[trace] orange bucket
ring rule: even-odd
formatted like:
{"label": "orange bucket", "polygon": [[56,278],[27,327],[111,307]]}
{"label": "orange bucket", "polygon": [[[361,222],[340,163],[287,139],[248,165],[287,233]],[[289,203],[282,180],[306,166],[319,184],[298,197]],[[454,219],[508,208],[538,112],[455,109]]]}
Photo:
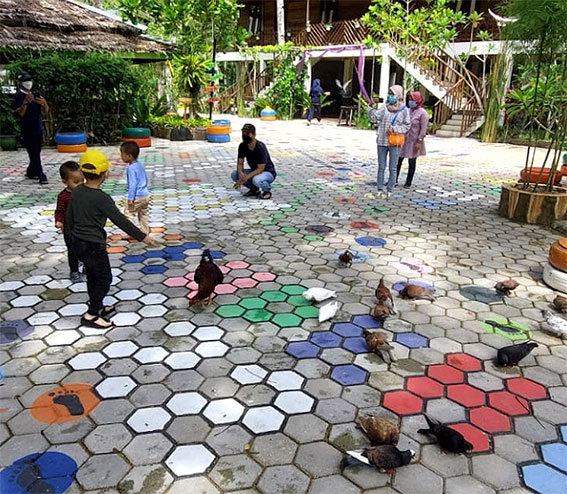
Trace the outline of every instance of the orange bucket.
{"label": "orange bucket", "polygon": [[559,270],[567,272],[567,238],[562,238],[551,245],[549,252],[549,261],[553,267]]}

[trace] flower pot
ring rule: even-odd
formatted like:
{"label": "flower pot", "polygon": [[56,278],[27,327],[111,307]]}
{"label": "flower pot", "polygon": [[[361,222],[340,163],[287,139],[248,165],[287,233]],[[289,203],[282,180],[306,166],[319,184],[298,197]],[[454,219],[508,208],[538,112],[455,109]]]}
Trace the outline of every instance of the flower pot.
{"label": "flower pot", "polygon": [[12,135],[4,136],[6,135],[0,135],[0,148],[5,151],[12,151],[16,150],[17,146],[17,143],[16,136]]}
{"label": "flower pot", "polygon": [[562,271],[567,271],[567,238],[562,238],[551,245],[548,258],[553,267]]}
{"label": "flower pot", "polygon": [[[532,168],[530,174],[530,170],[523,169],[520,173],[520,181],[523,182],[546,184],[549,178],[551,169],[549,168],[543,168],[543,172],[540,167],[536,168]],[[558,169],[554,178],[554,185],[558,186],[563,176],[567,176],[567,165],[563,165],[562,167]]]}
{"label": "flower pot", "polygon": [[498,214],[509,219],[523,223],[534,224],[549,226],[555,221],[567,218],[567,189],[560,187],[554,187],[552,192],[545,192],[541,186],[536,192],[532,189],[524,190],[522,184],[506,184],[502,186]]}
{"label": "flower pot", "polygon": [[191,128],[191,132],[194,140],[206,140],[207,138],[207,128],[205,127],[198,127],[194,128]]}
{"label": "flower pot", "polygon": [[170,140],[173,141],[185,141],[192,140],[193,138],[189,128],[179,127],[171,129],[170,136]]}

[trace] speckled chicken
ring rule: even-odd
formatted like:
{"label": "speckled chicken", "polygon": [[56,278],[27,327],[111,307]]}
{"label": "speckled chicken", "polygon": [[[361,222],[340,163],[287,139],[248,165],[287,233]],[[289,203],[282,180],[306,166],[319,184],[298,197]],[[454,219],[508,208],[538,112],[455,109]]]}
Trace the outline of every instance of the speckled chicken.
{"label": "speckled chicken", "polygon": [[495,286],[495,290],[499,293],[505,296],[510,296],[513,290],[514,290],[519,286],[519,282],[513,279],[509,279],[502,282],[498,282]]}
{"label": "speckled chicken", "polygon": [[391,291],[384,283],[384,279],[383,276],[380,280],[378,285],[375,291],[375,295],[379,303],[387,305],[389,307],[392,314],[395,314],[395,309],[394,302]]}
{"label": "speckled chicken", "polygon": [[372,316],[378,320],[382,322],[383,322],[389,317],[393,314],[392,313],[389,307],[384,304],[380,303],[379,303],[377,304],[376,304],[372,311]]}
{"label": "speckled chicken", "polygon": [[407,283],[403,289],[399,291],[400,297],[415,300],[427,300],[434,301],[433,291],[432,289],[415,284],[411,283]]}
{"label": "speckled chicken", "polygon": [[397,360],[397,359],[394,353],[394,349],[388,342],[386,333],[380,332],[371,332],[367,330],[364,330],[363,333],[366,343],[369,349],[373,352],[379,354],[386,363],[390,363],[393,361]]}
{"label": "speckled chicken", "polygon": [[353,257],[351,253],[347,250],[346,251],[339,255],[339,261],[344,265],[347,267],[351,266],[353,261]]}
{"label": "speckled chicken", "polygon": [[400,432],[398,427],[390,421],[379,417],[373,416],[359,415],[358,420],[361,427],[367,435],[373,445],[386,444],[397,445],[399,440]]}
{"label": "speckled chicken", "polygon": [[200,263],[195,272],[194,280],[198,285],[198,292],[190,300],[190,306],[206,301],[206,305],[210,305],[215,288],[223,281],[224,276],[220,268],[215,264],[210,252],[208,249],[203,251]]}
{"label": "speckled chicken", "polygon": [[563,313],[567,313],[567,297],[561,295],[557,295],[553,301],[553,306],[558,312]]}

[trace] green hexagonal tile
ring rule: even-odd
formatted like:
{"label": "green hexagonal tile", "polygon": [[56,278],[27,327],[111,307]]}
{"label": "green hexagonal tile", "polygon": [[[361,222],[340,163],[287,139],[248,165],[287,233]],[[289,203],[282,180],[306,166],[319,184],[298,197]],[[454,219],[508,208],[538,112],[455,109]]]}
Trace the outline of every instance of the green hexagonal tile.
{"label": "green hexagonal tile", "polygon": [[312,242],[324,240],[322,239],[324,238],[318,235],[304,235],[303,239],[307,241],[308,242]]}
{"label": "green hexagonal tile", "polygon": [[301,295],[293,295],[288,298],[287,302],[295,307],[310,306],[311,304],[312,303]]}
{"label": "green hexagonal tile", "polygon": [[261,294],[260,297],[270,302],[281,302],[286,300],[287,296],[288,295],[280,291],[266,291]]}
{"label": "green hexagonal tile", "polygon": [[245,313],[244,318],[251,322],[267,322],[272,318],[273,314],[265,309],[256,309],[254,310],[250,310]]}
{"label": "green hexagonal tile", "polygon": [[287,217],[287,215],[283,213],[275,213],[271,214],[271,217],[275,219],[283,219]]}
{"label": "green hexagonal tile", "polygon": [[263,309],[267,304],[266,300],[264,300],[258,297],[248,297],[250,298],[245,298],[240,301],[239,305],[247,309]]}
{"label": "green hexagonal tile", "polygon": [[306,319],[309,318],[317,318],[319,313],[319,309],[317,307],[313,306],[309,305],[311,306],[307,306],[299,307],[294,310],[294,314]]}
{"label": "green hexagonal tile", "polygon": [[259,223],[263,226],[276,225],[277,223],[276,221],[268,220],[264,220]]}
{"label": "green hexagonal tile", "polygon": [[306,291],[306,288],[300,285],[286,285],[282,287],[281,291],[289,295],[299,295]]}
{"label": "green hexagonal tile", "polygon": [[300,326],[302,320],[299,316],[292,314],[276,314],[273,319],[274,323],[281,327],[293,327]]}
{"label": "green hexagonal tile", "polygon": [[292,233],[297,233],[299,230],[297,228],[291,227],[283,227],[285,228],[281,228],[281,231],[285,233],[291,234]]}
{"label": "green hexagonal tile", "polygon": [[240,317],[245,311],[245,309],[237,305],[226,305],[220,307],[215,311],[217,315],[225,318],[229,318]]}

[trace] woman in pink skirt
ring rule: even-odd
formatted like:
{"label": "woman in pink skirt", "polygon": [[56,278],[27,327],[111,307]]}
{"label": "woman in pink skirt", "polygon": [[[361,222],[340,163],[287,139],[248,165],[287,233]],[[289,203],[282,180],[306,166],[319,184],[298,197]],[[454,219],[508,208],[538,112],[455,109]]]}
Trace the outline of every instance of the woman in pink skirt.
{"label": "woman in pink skirt", "polygon": [[398,162],[397,169],[397,177],[396,184],[399,177],[404,158],[408,158],[409,164],[409,168],[404,187],[410,189],[416,168],[416,161],[418,157],[426,155],[424,140],[427,131],[429,119],[429,115],[423,107],[424,99],[420,92],[411,92],[408,103],[411,125],[410,129],[405,135],[405,139]]}

